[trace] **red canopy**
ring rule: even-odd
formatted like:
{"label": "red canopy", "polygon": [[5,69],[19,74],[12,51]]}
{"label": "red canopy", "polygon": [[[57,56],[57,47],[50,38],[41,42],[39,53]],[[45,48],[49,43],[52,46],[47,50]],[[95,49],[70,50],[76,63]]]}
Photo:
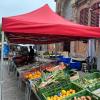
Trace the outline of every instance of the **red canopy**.
{"label": "red canopy", "polygon": [[4,31],[10,42],[17,43],[49,43],[63,41],[67,39],[71,39],[90,38],[100,38],[100,28],[96,27],[85,26],[73,23],[64,19],[51,10],[48,6],[49,5],[46,5],[34,11],[29,13],[16,16],[8,17],[3,18],[2,21],[2,30]]}

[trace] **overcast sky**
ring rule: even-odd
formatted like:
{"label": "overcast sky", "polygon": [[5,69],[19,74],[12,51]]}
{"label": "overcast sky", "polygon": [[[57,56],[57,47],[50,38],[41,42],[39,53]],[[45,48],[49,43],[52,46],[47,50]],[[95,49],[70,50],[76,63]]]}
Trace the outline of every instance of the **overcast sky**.
{"label": "overcast sky", "polygon": [[38,8],[44,5],[45,4],[49,4],[49,5],[55,12],[55,5],[56,7],[54,0],[0,0],[0,23],[2,19],[2,17],[7,16],[11,16],[21,14],[28,12],[29,12]]}

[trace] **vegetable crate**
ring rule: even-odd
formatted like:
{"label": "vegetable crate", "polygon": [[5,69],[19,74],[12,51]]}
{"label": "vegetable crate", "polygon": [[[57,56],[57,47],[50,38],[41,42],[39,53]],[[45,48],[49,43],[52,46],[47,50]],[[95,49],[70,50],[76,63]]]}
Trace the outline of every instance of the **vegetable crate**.
{"label": "vegetable crate", "polygon": [[87,97],[85,96],[90,96],[92,98],[90,99],[75,99],[78,100],[100,100],[100,98],[97,96],[86,90],[83,90],[69,97],[64,98],[63,100],[75,100],[74,97],[79,98],[83,97],[81,96]]}
{"label": "vegetable crate", "polygon": [[[75,90],[77,92],[81,91],[82,89],[72,83],[70,83],[68,84],[69,83],[65,84],[67,83],[62,82],[60,83],[58,83],[54,84],[54,83],[50,85],[49,86],[44,88],[45,89],[41,89],[41,93],[43,98],[43,100],[47,100],[47,97],[50,97],[55,95],[59,95],[61,92],[61,90],[66,90],[67,91],[71,89]],[[73,95],[73,94],[72,93],[72,95]]]}
{"label": "vegetable crate", "polygon": [[88,89],[94,94],[98,96],[99,96],[99,100],[100,100],[100,82],[97,83],[92,87]]}
{"label": "vegetable crate", "polygon": [[84,75],[86,76],[84,77],[88,80],[92,80],[97,79],[99,82],[100,80],[100,72],[95,72],[93,73]]}
{"label": "vegetable crate", "polygon": [[92,85],[97,83],[100,82],[100,73],[98,72],[93,72],[95,73],[87,74],[85,76],[71,82],[83,88],[92,87]]}

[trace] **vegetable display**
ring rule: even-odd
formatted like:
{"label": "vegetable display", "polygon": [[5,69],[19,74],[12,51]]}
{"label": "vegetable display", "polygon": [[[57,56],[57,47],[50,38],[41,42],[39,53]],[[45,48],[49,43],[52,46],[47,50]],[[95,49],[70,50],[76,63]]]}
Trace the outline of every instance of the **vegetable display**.
{"label": "vegetable display", "polygon": [[88,80],[89,79],[83,78],[79,78],[81,79],[78,79],[74,81],[73,82],[79,86],[83,88],[89,87],[93,86],[91,85],[94,84],[100,81],[100,78],[96,78]]}
{"label": "vegetable display", "polygon": [[[26,82],[28,79],[29,83],[31,80],[32,84],[31,84],[36,90],[38,95],[42,97],[43,99],[44,100],[100,100],[100,99],[98,99],[100,96],[100,86],[94,85],[99,82],[100,82],[100,73],[98,74],[99,73],[94,74],[94,73],[91,74],[80,78],[73,81],[70,80],[70,77],[75,76],[76,72],[70,71],[66,71],[62,69],[65,69],[65,66],[62,64],[57,65],[57,66],[53,64],[41,64],[37,63],[37,66],[29,65],[29,66],[27,65],[22,68],[20,67],[18,71],[22,72],[21,73],[21,78],[23,78]],[[84,91],[85,90],[87,91]]]}
{"label": "vegetable display", "polygon": [[47,97],[47,100],[60,100],[66,97],[67,96],[69,96],[75,93],[76,91],[72,89],[68,90],[67,91],[65,90],[61,90],[60,94],[59,92],[58,95],[50,96],[52,97]]}
{"label": "vegetable display", "polygon": [[64,71],[60,70],[56,70],[58,71],[55,71],[51,73],[47,73],[47,75],[45,72],[41,78],[41,82],[39,86],[39,88],[41,88],[45,87],[45,86],[50,84],[51,83],[56,82],[54,83],[59,82],[64,79],[66,79],[68,82],[69,78],[69,77],[65,75]]}

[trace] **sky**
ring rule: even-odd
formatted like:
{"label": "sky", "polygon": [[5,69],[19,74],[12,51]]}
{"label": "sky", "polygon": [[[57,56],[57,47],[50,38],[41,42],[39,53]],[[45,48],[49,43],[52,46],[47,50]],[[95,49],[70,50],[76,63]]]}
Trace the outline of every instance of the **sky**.
{"label": "sky", "polygon": [[2,17],[13,16],[25,13],[30,12],[36,9],[41,7],[46,4],[50,4],[49,5],[54,12],[56,7],[54,0],[0,0],[0,24],[2,20]]}

